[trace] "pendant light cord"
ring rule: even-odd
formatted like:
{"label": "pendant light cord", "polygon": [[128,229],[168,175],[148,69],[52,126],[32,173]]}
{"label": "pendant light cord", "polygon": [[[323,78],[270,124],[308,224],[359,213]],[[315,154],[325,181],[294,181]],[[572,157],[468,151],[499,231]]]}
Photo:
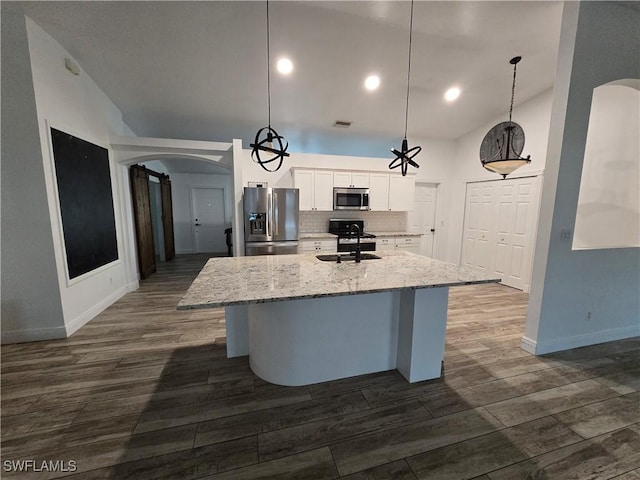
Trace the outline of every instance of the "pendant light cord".
{"label": "pendant light cord", "polygon": [[411,2],[410,24],[409,39],[408,67],[407,84],[406,106],[405,113],[405,125],[404,138],[408,137],[407,136],[408,117],[409,101],[410,74],[411,68],[411,61],[412,39],[413,10],[414,3],[413,0]]}
{"label": "pendant light cord", "polygon": [[509,113],[509,123],[513,122],[512,121],[512,114],[514,99],[515,92],[516,78],[516,69],[517,63],[518,62],[514,63],[513,79],[511,97],[511,101]]}
{"label": "pendant light cord", "polygon": [[268,96],[268,126],[271,127],[270,117],[270,56],[270,41],[269,18],[269,1],[267,0],[266,3],[266,8],[267,30],[267,74]]}

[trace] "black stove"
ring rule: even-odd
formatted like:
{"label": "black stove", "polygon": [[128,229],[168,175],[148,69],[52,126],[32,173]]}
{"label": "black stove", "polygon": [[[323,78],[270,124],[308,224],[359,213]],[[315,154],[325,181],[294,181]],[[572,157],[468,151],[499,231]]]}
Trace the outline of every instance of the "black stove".
{"label": "black stove", "polygon": [[352,225],[357,225],[360,230],[360,251],[375,251],[376,248],[375,235],[370,233],[364,232],[364,220],[352,219],[329,219],[329,233],[333,234],[337,236],[337,251],[340,252],[352,251],[356,246],[358,242],[358,236],[355,229],[352,230]]}

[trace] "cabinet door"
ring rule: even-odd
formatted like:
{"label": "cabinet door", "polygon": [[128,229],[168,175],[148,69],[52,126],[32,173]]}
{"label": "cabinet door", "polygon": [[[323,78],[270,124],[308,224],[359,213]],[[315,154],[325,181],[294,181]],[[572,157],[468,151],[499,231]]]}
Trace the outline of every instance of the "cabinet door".
{"label": "cabinet door", "polygon": [[395,175],[390,175],[389,182],[389,210],[394,211],[408,211],[412,210],[414,198],[415,178],[411,177]]}
{"label": "cabinet door", "polygon": [[351,172],[339,172],[335,171],[337,172],[333,172],[333,187],[346,188],[351,186]]}
{"label": "cabinet door", "polygon": [[294,170],[294,187],[299,189],[299,210],[314,210],[314,172],[310,170]]}
{"label": "cabinet door", "polygon": [[359,188],[366,188],[370,187],[370,174],[363,172],[353,172],[351,176],[351,186]]}
{"label": "cabinet door", "polygon": [[315,244],[314,240],[313,240],[304,239],[299,241],[299,249],[298,249],[300,253],[314,252],[315,250]]}
{"label": "cabinet door", "polygon": [[395,247],[395,241],[394,237],[385,237],[381,238],[379,237],[377,238],[376,239],[376,250],[384,251],[385,250],[393,250]]}
{"label": "cabinet door", "polygon": [[370,183],[369,187],[370,191],[370,207],[372,211],[389,211],[389,174],[379,173],[370,173]]}
{"label": "cabinet door", "polygon": [[410,237],[395,237],[395,250],[414,252],[412,253],[420,253],[420,236],[414,236]]}
{"label": "cabinet door", "polygon": [[315,171],[314,186],[314,204],[315,210],[326,211],[333,211],[333,172]]}

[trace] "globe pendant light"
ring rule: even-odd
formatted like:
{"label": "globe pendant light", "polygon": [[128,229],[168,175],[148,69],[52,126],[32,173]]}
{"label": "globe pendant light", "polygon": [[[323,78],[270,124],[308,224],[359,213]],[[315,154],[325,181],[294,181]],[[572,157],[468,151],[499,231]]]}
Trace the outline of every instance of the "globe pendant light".
{"label": "globe pendant light", "polygon": [[406,176],[408,167],[410,165],[419,169],[419,165],[412,159],[421,152],[421,146],[416,146],[410,149],[408,148],[407,133],[408,118],[409,98],[410,70],[411,60],[412,32],[413,16],[413,0],[411,2],[410,26],[409,33],[409,55],[408,64],[407,87],[405,118],[405,127],[404,136],[402,143],[401,150],[397,150],[396,148],[392,148],[391,151],[396,156],[389,165],[389,169],[401,168],[402,176]]}
{"label": "globe pendant light", "polygon": [[521,126],[512,121],[512,114],[515,90],[516,76],[516,66],[521,59],[520,55],[509,60],[513,67],[513,78],[511,100],[509,115],[509,120],[498,124],[491,128],[482,141],[480,149],[480,159],[483,167],[488,170],[502,175],[503,179],[518,168],[531,162],[529,154],[526,158],[520,156],[524,147],[524,132]]}
{"label": "globe pendant light", "polygon": [[259,164],[265,170],[269,172],[275,172],[281,168],[284,158],[290,156],[286,151],[288,147],[288,143],[285,138],[281,136],[271,127],[270,96],[270,50],[269,9],[269,2],[267,0],[266,5],[267,33],[267,74],[268,96],[268,126],[259,129],[255,137],[254,143],[250,144],[252,148],[251,156],[253,161]]}

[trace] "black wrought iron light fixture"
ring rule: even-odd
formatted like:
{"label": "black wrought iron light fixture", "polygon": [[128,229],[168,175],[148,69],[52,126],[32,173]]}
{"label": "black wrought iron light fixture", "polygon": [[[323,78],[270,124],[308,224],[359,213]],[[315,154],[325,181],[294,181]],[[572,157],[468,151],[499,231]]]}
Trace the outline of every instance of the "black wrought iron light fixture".
{"label": "black wrought iron light fixture", "polygon": [[513,66],[513,78],[511,100],[509,112],[509,120],[498,124],[491,128],[482,141],[480,148],[480,159],[483,167],[488,170],[502,175],[503,179],[518,168],[531,162],[530,155],[525,158],[520,156],[523,150],[525,138],[523,129],[520,125],[512,121],[512,114],[515,90],[516,78],[516,66],[520,61],[522,57],[516,56],[509,61]]}
{"label": "black wrought iron light fixture", "polygon": [[408,167],[410,165],[419,169],[419,165],[412,159],[419,154],[421,150],[421,146],[416,146],[410,149],[408,148],[407,133],[409,102],[409,88],[410,82],[411,60],[412,33],[413,15],[413,0],[411,2],[410,26],[409,33],[409,54],[408,63],[407,86],[405,117],[405,125],[404,136],[402,142],[401,150],[397,150],[396,148],[392,148],[391,151],[396,156],[389,165],[389,169],[401,168],[402,176],[406,176]]}
{"label": "black wrought iron light fixture", "polygon": [[255,137],[254,143],[249,144],[252,149],[251,156],[254,162],[258,163],[263,169],[269,172],[275,172],[281,168],[284,158],[290,155],[287,153],[288,143],[285,138],[277,133],[271,126],[271,113],[270,108],[271,104],[270,97],[270,39],[269,16],[269,2],[267,0],[266,5],[267,33],[267,76],[268,98],[268,126],[259,129]]}

